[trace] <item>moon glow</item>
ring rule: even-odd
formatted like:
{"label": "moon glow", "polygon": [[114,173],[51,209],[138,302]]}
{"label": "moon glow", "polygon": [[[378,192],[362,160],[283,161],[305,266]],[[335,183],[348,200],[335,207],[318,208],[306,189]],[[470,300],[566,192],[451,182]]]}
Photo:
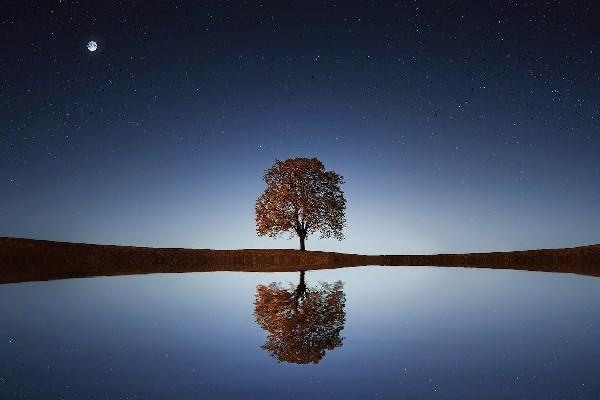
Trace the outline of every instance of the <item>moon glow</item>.
{"label": "moon glow", "polygon": [[86,46],[89,51],[92,52],[96,51],[98,47],[97,43],[94,41],[89,41]]}

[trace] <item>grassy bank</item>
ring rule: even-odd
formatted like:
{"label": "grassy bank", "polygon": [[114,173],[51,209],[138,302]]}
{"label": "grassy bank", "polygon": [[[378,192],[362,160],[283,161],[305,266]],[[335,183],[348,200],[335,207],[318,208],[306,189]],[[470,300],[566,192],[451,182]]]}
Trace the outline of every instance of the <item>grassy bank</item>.
{"label": "grassy bank", "polygon": [[416,265],[480,267],[520,269],[555,272],[566,272],[600,276],[600,245],[587,246],[565,249],[554,249],[496,253],[420,255],[390,255],[370,256],[329,252],[286,250],[220,250],[135,247],[69,243],[12,238],[0,238],[0,283],[20,282],[97,276],[176,272],[231,271],[296,271],[366,265]]}

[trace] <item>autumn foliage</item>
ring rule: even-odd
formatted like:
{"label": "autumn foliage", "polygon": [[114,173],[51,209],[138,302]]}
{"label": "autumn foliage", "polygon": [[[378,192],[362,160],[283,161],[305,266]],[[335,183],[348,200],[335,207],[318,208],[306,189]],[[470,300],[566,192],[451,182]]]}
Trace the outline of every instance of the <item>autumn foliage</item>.
{"label": "autumn foliage", "polygon": [[304,250],[306,237],[319,231],[321,238],[333,237],[339,240],[343,239],[343,229],[345,225],[345,213],[346,201],[341,186],[344,182],[342,176],[332,171],[326,171],[323,163],[315,158],[294,158],[283,161],[276,160],[273,166],[265,172],[264,178],[267,188],[258,198],[256,202],[256,228],[259,236],[265,236],[276,237],[284,233],[296,234],[300,239],[300,249]]}
{"label": "autumn foliage", "polygon": [[285,362],[301,364],[318,363],[324,356],[327,351],[343,345],[343,338],[340,333],[344,329],[345,317],[345,295],[343,291],[343,284],[339,281],[333,284],[323,283],[316,287],[307,287],[304,283],[304,274],[302,272],[300,285],[296,288],[286,288],[279,284],[274,282],[269,285],[258,285],[256,294],[254,315],[259,326],[268,332],[267,340],[262,348],[267,351],[279,362]]}

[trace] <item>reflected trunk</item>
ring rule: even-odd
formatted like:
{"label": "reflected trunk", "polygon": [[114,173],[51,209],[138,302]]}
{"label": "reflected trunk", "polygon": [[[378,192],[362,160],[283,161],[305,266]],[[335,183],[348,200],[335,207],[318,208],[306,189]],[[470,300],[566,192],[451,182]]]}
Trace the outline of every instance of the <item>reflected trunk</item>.
{"label": "reflected trunk", "polygon": [[305,277],[305,271],[300,271],[300,281],[295,291],[295,300],[298,301],[304,298],[306,293],[307,287],[306,288]]}

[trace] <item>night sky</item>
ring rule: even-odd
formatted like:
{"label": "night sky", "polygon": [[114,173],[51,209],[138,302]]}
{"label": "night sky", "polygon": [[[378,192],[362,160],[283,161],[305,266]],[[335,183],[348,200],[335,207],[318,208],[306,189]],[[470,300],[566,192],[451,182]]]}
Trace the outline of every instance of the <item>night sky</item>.
{"label": "night sky", "polygon": [[[0,13],[0,236],[96,243],[208,248],[296,248],[298,242],[256,237],[253,204],[263,189],[262,174],[277,158],[318,157],[329,168],[345,176],[348,220],[345,241],[308,239],[306,248],[363,253],[420,253],[505,250],[600,243],[600,6],[595,1],[543,2],[494,1],[424,2],[317,2],[285,1],[261,2],[138,2],[4,1]],[[92,53],[85,46],[93,39],[99,48]]]}

